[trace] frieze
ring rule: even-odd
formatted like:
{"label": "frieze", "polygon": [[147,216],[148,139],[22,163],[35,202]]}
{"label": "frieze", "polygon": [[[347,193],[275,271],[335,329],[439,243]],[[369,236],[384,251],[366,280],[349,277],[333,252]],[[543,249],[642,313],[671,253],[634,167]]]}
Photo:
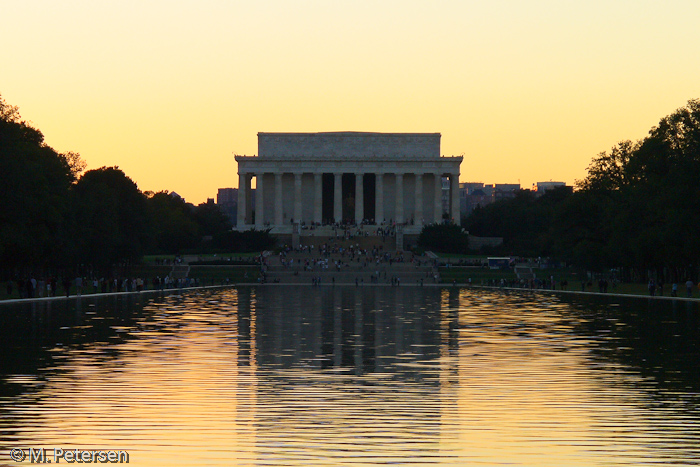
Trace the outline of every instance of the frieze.
{"label": "frieze", "polygon": [[307,158],[305,159],[344,160],[373,159],[378,157],[384,159],[402,160],[409,159],[432,159],[440,157],[440,141],[441,135],[437,133],[374,133],[352,132],[317,133],[262,133],[258,133],[258,153],[260,159],[277,160]]}
{"label": "frieze", "polygon": [[282,172],[287,173],[301,172],[308,173],[327,173],[340,172],[347,173],[360,171],[366,173],[376,173],[380,172],[391,173],[397,171],[404,173],[428,173],[441,172],[450,173],[459,172],[461,158],[451,158],[429,163],[418,163],[414,161],[386,161],[367,163],[360,161],[324,161],[320,163],[316,161],[277,161],[261,159],[257,158],[238,158],[239,174],[248,173],[248,174],[261,172],[270,173]]}

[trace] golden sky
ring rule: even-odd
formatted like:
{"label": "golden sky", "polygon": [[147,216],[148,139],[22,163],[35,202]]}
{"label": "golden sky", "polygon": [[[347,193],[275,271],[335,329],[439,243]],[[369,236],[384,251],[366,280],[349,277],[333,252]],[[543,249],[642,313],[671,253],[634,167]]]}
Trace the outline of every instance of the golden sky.
{"label": "golden sky", "polygon": [[700,41],[697,34],[700,6],[698,0],[445,0],[441,1],[383,0],[167,0],[5,0],[0,6],[0,94],[45,134],[47,143],[59,151],[79,151],[90,169],[118,165],[144,190],[175,191],[196,204],[216,195],[217,188],[237,186],[235,154],[257,154],[257,132],[373,131],[380,132],[441,132],[443,155],[465,155],[460,181],[531,184],[549,179],[572,183],[583,177],[591,158],[622,140],[642,138],[663,117],[700,95]]}

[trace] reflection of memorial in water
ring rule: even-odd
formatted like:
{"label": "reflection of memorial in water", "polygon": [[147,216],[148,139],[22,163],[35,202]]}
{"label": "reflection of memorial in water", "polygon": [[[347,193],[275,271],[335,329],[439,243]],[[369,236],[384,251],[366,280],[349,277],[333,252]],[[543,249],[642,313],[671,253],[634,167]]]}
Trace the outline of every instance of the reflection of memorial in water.
{"label": "reflection of memorial in water", "polygon": [[[296,465],[310,465],[335,459],[341,465],[356,456],[369,465],[385,463],[387,459],[436,459],[446,455],[440,444],[445,411],[455,410],[455,385],[446,384],[443,357],[449,353],[441,307],[446,292],[435,289],[368,287],[348,287],[308,288],[277,287],[261,289],[238,290],[238,318],[255,323],[254,332],[239,337],[250,338],[253,349],[250,365],[255,368],[257,385],[254,406],[265,410],[239,409],[239,419],[252,419],[258,461]],[[362,442],[348,443],[347,439],[356,439]],[[247,328],[239,324],[239,333]]]}
{"label": "reflection of memorial in water", "polygon": [[[249,300],[255,308],[257,360],[258,367],[285,369],[302,367],[311,369],[345,371],[358,375],[387,372],[409,379],[426,377],[425,371],[411,370],[408,364],[440,357],[442,343],[440,323],[441,291],[436,289],[357,287],[334,287],[318,289],[292,288],[280,289],[280,293],[253,294],[252,300],[244,298],[242,289],[239,293],[239,314],[246,314],[243,308]],[[285,306],[286,303],[299,303],[298,307]]]}

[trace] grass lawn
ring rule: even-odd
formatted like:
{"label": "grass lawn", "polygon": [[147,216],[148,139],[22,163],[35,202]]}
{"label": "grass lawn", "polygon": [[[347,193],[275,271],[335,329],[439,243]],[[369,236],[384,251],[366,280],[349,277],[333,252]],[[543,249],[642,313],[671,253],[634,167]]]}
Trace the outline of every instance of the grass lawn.
{"label": "grass lawn", "polygon": [[[494,270],[483,268],[455,267],[440,267],[440,275],[443,283],[450,283],[454,280],[458,283],[467,283],[470,277],[473,285],[488,285],[488,281],[504,279],[509,281],[517,278],[515,272],[509,269],[503,270]],[[561,280],[568,280],[567,290],[576,291],[582,291],[581,276],[579,272],[571,269],[545,269],[543,270],[535,270],[535,275],[541,280],[548,280],[552,275],[558,285]],[[642,295],[648,295],[649,293],[646,283],[617,283],[615,288],[609,283],[607,293]],[[599,292],[597,280],[590,281],[590,287],[586,279],[585,292]],[[671,296],[671,284],[665,284],[661,295],[657,288],[656,295]],[[685,284],[679,284],[678,296],[686,297]],[[700,290],[695,289],[693,293],[695,297],[700,296]]]}

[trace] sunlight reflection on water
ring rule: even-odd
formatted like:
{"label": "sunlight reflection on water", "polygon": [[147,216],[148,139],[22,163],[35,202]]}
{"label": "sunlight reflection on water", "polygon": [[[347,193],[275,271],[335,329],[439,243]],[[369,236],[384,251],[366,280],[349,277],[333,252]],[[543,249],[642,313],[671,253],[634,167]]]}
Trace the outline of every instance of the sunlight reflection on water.
{"label": "sunlight reflection on water", "polygon": [[135,465],[375,465],[382,464],[441,465],[654,465],[660,463],[700,464],[700,416],[698,412],[698,310],[696,305],[649,305],[642,301],[571,299],[545,294],[436,288],[332,287],[323,288],[270,286],[158,296],[126,296],[57,304],[39,304],[0,309],[6,321],[0,406],[3,463],[11,447],[48,446],[128,450]]}

